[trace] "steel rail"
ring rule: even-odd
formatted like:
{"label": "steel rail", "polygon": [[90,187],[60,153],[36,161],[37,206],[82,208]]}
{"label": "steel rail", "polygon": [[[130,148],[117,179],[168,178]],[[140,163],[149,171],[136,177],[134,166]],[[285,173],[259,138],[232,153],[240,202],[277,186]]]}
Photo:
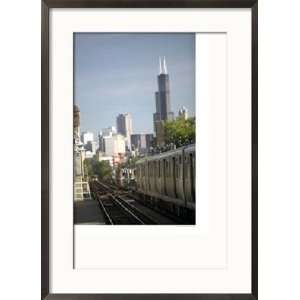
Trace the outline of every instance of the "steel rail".
{"label": "steel rail", "polygon": [[[122,203],[122,199],[118,198],[112,194],[112,189],[100,182],[97,182],[97,185],[92,186],[97,197],[97,200],[102,209],[103,213],[104,211],[105,216],[111,225],[116,225],[115,218],[117,216],[113,216],[114,212],[110,211],[105,204],[105,202],[101,201],[100,196],[101,191],[99,189],[99,187],[109,193],[108,194],[106,200],[109,199],[114,205],[112,209],[117,207],[124,216],[130,220],[130,218],[135,221],[133,222],[135,223],[144,225],[145,223],[142,219],[133,212]],[[124,213],[125,210],[125,215]]]}

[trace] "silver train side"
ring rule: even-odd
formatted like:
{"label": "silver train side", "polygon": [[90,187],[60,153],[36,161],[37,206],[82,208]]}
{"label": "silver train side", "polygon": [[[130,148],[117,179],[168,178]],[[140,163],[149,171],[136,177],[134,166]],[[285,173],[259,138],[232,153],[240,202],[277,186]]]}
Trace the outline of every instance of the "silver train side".
{"label": "silver train side", "polygon": [[184,209],[195,210],[195,145],[193,144],[153,156],[146,157],[136,162],[136,188],[139,193],[146,196],[149,201],[162,200],[167,203],[169,203],[181,216],[181,210]]}

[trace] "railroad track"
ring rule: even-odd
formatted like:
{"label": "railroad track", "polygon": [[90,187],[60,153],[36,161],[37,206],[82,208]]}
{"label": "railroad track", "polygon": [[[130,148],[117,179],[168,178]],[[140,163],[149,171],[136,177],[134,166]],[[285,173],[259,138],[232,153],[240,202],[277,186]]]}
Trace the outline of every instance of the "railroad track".
{"label": "railroad track", "polygon": [[[166,217],[171,220],[174,221],[175,224],[183,225],[187,224],[191,224],[189,220],[184,220],[173,214],[165,210],[163,210],[160,208],[154,207],[150,205],[146,202],[145,201],[140,199],[139,195],[132,191],[129,191],[123,188],[121,188],[121,192],[122,191],[121,193],[127,194],[131,199],[133,199],[142,205],[146,207],[150,208],[155,211],[161,215]],[[106,184],[101,183],[99,184],[103,184],[109,191],[109,189],[111,190],[120,189],[120,187],[117,186],[112,184],[104,183]],[[133,208],[135,208],[134,205]]]}
{"label": "railroad track", "polygon": [[115,191],[112,187],[97,181],[93,181],[90,185],[92,194],[94,198],[98,201],[100,207],[104,214],[107,224],[112,225],[135,225],[156,224],[156,222],[147,216],[129,203],[124,199],[124,191],[122,195],[119,191]]}

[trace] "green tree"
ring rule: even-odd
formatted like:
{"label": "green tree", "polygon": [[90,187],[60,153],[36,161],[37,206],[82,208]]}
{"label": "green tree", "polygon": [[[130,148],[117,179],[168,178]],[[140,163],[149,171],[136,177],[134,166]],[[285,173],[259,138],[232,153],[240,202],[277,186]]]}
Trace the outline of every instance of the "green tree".
{"label": "green tree", "polygon": [[175,144],[177,148],[188,144],[192,144],[195,143],[195,120],[194,118],[190,118],[186,120],[182,118],[179,118],[173,121],[167,121],[164,126],[165,141],[167,145],[171,144]]}
{"label": "green tree", "polygon": [[93,176],[94,174],[94,169],[93,165],[94,163],[94,159],[92,158],[86,158],[84,161],[84,172],[85,176]]}
{"label": "green tree", "polygon": [[99,162],[95,157],[93,158],[89,158],[84,160],[85,174],[90,177],[95,175],[100,179],[104,180],[108,180],[111,179],[112,175],[112,168],[109,163],[108,161],[101,161]]}
{"label": "green tree", "polygon": [[99,161],[101,162],[96,162],[95,167],[95,173],[98,177],[98,178],[103,180],[107,180],[111,179],[112,175],[112,168],[109,163],[108,161]]}

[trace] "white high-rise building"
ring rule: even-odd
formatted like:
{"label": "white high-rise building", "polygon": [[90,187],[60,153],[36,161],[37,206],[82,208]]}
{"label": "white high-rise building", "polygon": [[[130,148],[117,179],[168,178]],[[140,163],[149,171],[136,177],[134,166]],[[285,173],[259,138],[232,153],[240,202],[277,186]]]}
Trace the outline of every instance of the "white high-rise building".
{"label": "white high-rise building", "polygon": [[84,145],[88,143],[89,142],[93,142],[94,140],[94,134],[91,132],[82,132],[81,136],[81,140]]}
{"label": "white high-rise building", "polygon": [[124,154],[126,150],[125,143],[125,138],[123,135],[117,134],[113,134],[115,135],[105,137],[103,138],[105,147],[105,155],[108,156],[116,156],[120,154]]}
{"label": "white high-rise building", "polygon": [[104,128],[100,131],[98,136],[99,146],[99,151],[103,153],[105,153],[105,138],[110,137],[111,137],[117,133],[116,127],[114,126],[109,126],[111,127]]}
{"label": "white high-rise building", "polygon": [[132,118],[130,114],[128,113],[124,113],[126,114],[119,114],[117,117],[117,131],[118,133],[123,135],[126,139],[126,145],[129,151],[131,148],[131,146],[130,139],[133,132],[132,122]]}

